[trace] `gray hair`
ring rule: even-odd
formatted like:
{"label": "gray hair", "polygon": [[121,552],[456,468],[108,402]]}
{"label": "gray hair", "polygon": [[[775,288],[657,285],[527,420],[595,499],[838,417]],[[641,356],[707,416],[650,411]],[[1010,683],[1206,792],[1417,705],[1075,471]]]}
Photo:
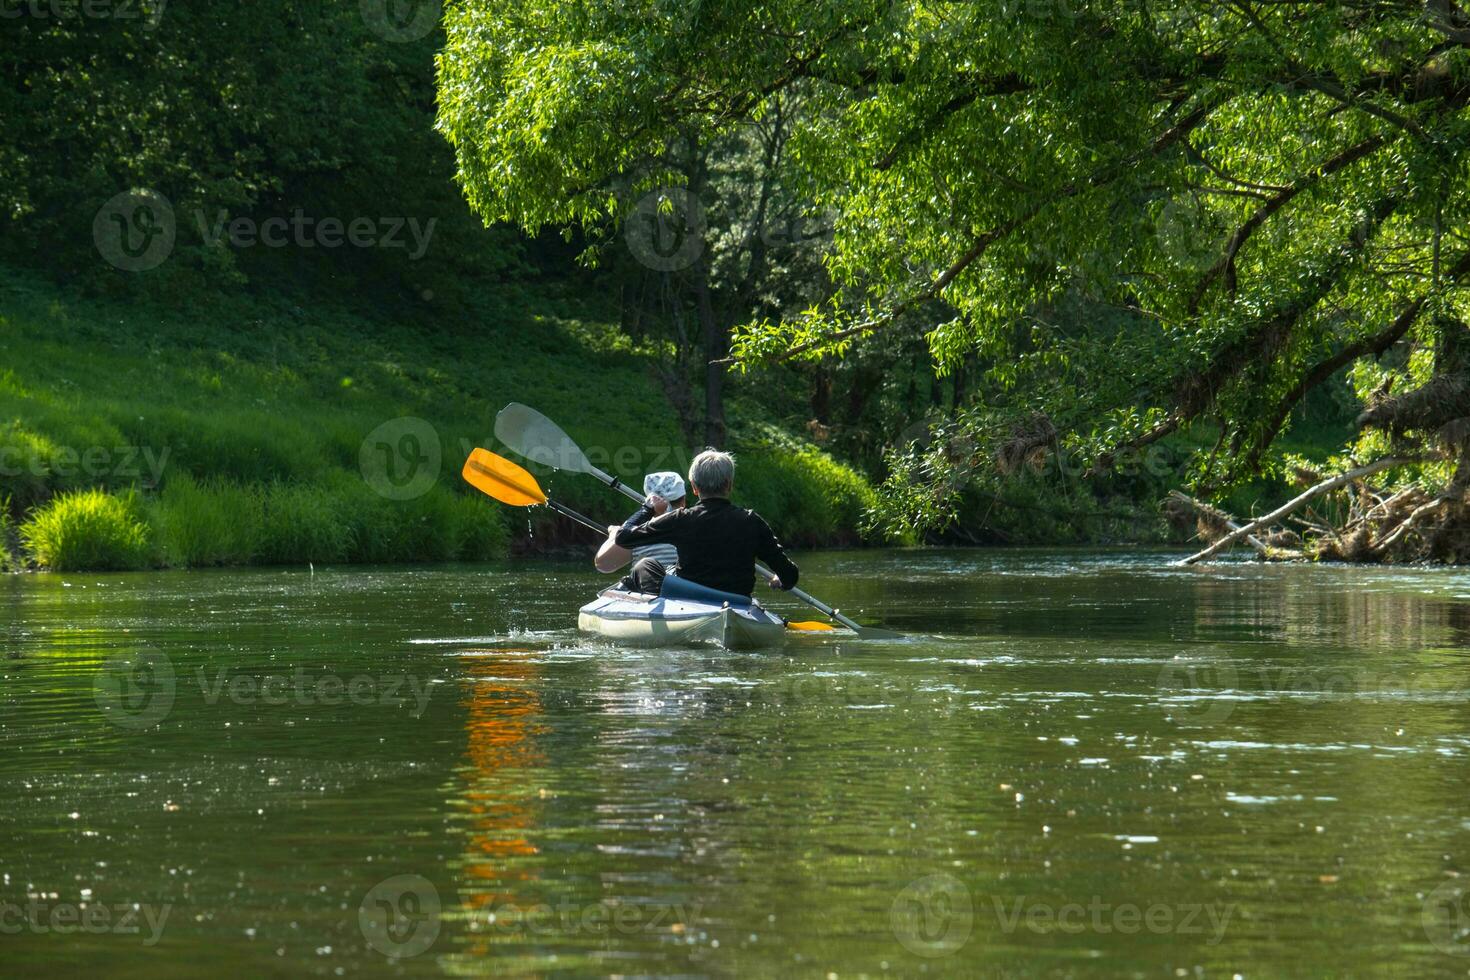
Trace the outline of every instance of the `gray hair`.
{"label": "gray hair", "polygon": [[728,495],[732,489],[735,461],[732,454],[712,449],[707,449],[695,457],[690,466],[688,473],[690,483],[703,494],[719,496]]}

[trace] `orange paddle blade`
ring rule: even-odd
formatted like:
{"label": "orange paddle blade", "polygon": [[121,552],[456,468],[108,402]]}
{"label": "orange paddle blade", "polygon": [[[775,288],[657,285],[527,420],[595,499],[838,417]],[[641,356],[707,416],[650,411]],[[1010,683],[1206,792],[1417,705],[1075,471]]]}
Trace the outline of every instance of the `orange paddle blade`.
{"label": "orange paddle blade", "polygon": [[498,501],[513,506],[531,506],[547,503],[547,497],[533,476],[524,468],[505,458],[481,448],[476,448],[468,458],[462,471],[463,478],[470,484]]}
{"label": "orange paddle blade", "polygon": [[788,621],[786,624],[788,628],[799,631],[831,631],[837,628],[829,624],[818,621],[804,621],[798,622]]}

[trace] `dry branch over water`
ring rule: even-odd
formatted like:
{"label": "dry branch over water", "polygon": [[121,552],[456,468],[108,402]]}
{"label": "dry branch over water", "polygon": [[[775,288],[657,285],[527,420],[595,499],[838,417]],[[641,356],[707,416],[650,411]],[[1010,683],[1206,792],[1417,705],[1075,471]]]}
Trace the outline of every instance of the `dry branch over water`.
{"label": "dry branch over water", "polygon": [[[1208,559],[1245,540],[1263,560],[1320,560],[1394,562],[1463,562],[1470,559],[1470,510],[1463,489],[1435,493],[1418,481],[1394,491],[1374,486],[1368,478],[1386,471],[1423,461],[1416,458],[1389,456],[1318,481],[1302,493],[1264,516],[1242,523],[1219,509],[1176,491],[1165,509],[1177,523],[1194,517],[1199,536],[1208,546],[1180,561],[1185,565]],[[1346,515],[1333,524],[1313,512],[1315,519],[1298,518],[1295,514],[1324,497],[1337,505],[1329,510]],[[1281,525],[1288,517],[1302,527],[1301,534]]]}

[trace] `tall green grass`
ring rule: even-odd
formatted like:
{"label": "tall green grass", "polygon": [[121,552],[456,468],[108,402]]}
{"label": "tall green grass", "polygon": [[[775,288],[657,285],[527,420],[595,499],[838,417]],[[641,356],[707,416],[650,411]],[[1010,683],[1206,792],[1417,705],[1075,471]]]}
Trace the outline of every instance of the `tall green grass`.
{"label": "tall green grass", "polygon": [[[113,527],[106,518],[83,522],[69,494],[92,489],[91,508],[112,508],[101,497],[122,500],[148,536],[150,564],[182,568],[257,563],[433,561],[500,558],[509,552],[510,530],[536,525],[536,545],[584,540],[574,527],[566,536],[542,533],[555,518],[543,512],[515,517],[462,485],[457,472],[470,447],[495,445],[492,430],[495,412],[511,399],[534,405],[556,420],[609,472],[637,485],[647,469],[684,469],[691,451],[649,368],[649,357],[608,324],[551,315],[561,301],[549,296],[529,296],[516,320],[502,303],[462,326],[432,319],[379,321],[340,302],[285,298],[286,292],[199,296],[189,312],[83,297],[22,271],[0,267],[0,491],[36,531],[21,541],[34,564],[86,560],[80,537]],[[871,490],[853,471],[790,438],[777,449],[742,449],[737,497],[764,513],[793,545],[852,541]],[[384,423],[410,416],[428,421],[437,443],[438,479],[427,494],[397,502],[375,494],[359,469],[365,438]],[[629,507],[597,482],[531,466],[555,497],[598,518],[621,522]],[[97,543],[97,561],[132,563],[138,556],[113,535]]]}
{"label": "tall green grass", "polygon": [[66,492],[34,511],[20,527],[20,539],[38,564],[57,571],[141,569],[149,565],[151,558],[150,531],[143,519],[139,496],[131,490],[116,496],[99,489]]}
{"label": "tall green grass", "polygon": [[201,484],[187,473],[173,476],[154,504],[151,514],[159,538],[158,557],[163,564],[179,567],[200,567],[249,563],[255,558],[261,518],[258,492],[221,480],[209,480]]}
{"label": "tall green grass", "polygon": [[10,515],[11,501],[8,496],[0,496],[0,573],[16,570],[18,563],[11,553],[11,542],[14,535],[13,523]]}
{"label": "tall green grass", "polygon": [[337,473],[316,484],[275,483],[245,486],[221,480],[199,482],[183,473],[171,479],[151,511],[158,535],[160,563],[180,567],[250,564],[353,563],[423,562],[497,559],[506,553],[509,536],[499,507],[485,497],[456,493],[439,484],[421,496],[407,501],[386,500],[361,481]]}

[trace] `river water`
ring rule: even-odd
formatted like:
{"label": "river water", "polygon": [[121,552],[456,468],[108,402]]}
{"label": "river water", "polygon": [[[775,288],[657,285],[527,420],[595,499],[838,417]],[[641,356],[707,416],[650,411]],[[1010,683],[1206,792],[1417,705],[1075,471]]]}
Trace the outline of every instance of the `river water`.
{"label": "river water", "polygon": [[898,551],[802,555],[805,586],[844,609],[909,634],[898,642],[803,636],[775,653],[621,649],[576,633],[575,611],[600,581],[582,565],[529,561],[503,566],[10,576],[0,580],[0,975],[223,975],[1278,976],[1341,975],[1465,976],[1470,962],[1470,574],[1441,570],[1219,564],[1182,570],[1164,554],[1033,551]]}

